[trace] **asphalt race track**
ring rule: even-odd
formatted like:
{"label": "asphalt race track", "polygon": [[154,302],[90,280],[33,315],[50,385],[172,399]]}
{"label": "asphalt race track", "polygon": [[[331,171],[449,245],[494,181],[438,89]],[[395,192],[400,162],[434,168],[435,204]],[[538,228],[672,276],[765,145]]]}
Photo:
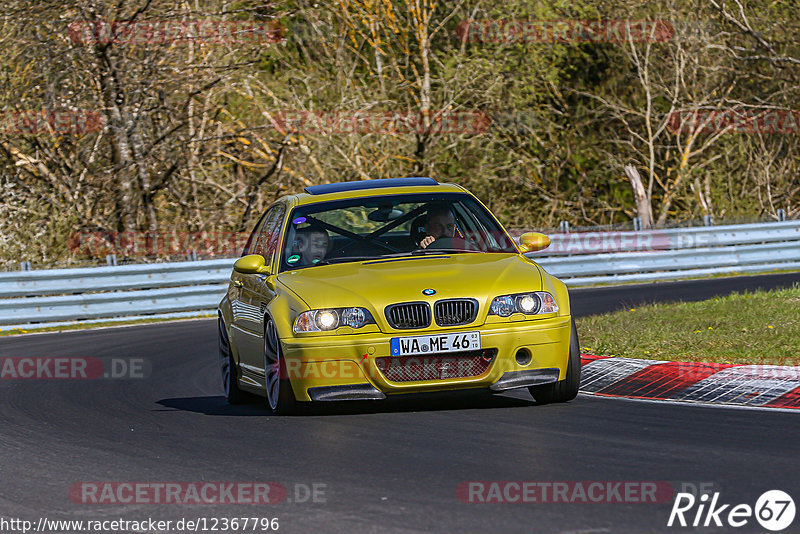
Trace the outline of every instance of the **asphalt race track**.
{"label": "asphalt race track", "polygon": [[[202,320],[144,326],[1,338],[0,357],[50,356],[145,358],[153,368],[149,378],[117,380],[0,380],[0,516],[27,519],[178,519],[250,517],[279,518],[280,532],[624,532],[725,532],[731,528],[667,528],[673,496],[656,503],[464,503],[456,492],[460,484],[471,481],[633,481],[666,481],[674,488],[707,485],[720,493],[721,503],[752,505],[765,490],[781,489],[800,501],[800,420],[797,413],[646,402],[581,395],[569,404],[536,406],[526,391],[498,397],[423,398],[383,404],[350,405],[307,417],[272,418],[261,405],[229,407],[222,398],[217,365],[215,320]],[[287,500],[278,504],[255,505],[149,504],[144,503],[84,504],[70,499],[70,487],[88,481],[131,482],[276,482],[288,489]],[[800,280],[799,273],[572,291],[574,314],[584,315],[644,301],[703,298],[745,288],[785,286]],[[752,519],[736,532],[766,532]],[[800,516],[786,532],[800,532]],[[310,498],[306,490],[316,484],[317,499]]]}

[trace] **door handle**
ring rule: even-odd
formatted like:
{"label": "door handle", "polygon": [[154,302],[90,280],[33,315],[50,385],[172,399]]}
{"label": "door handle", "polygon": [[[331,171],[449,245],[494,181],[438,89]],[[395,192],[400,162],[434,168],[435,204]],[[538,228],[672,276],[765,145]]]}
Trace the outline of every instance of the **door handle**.
{"label": "door handle", "polygon": [[242,288],[243,287],[243,283],[239,280],[233,280],[233,285],[238,288]]}

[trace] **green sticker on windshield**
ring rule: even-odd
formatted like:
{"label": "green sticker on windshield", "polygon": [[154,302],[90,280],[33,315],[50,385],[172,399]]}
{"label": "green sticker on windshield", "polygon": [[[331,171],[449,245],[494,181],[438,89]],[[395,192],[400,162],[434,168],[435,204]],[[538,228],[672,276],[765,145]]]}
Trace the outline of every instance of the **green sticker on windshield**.
{"label": "green sticker on windshield", "polygon": [[291,255],[293,256],[289,256],[286,261],[291,264],[295,263],[300,260],[300,256],[298,255]]}

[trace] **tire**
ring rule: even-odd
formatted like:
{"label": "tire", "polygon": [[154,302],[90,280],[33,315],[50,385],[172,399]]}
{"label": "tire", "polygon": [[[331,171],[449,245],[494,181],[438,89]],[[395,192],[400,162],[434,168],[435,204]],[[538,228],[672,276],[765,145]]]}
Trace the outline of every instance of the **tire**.
{"label": "tire", "polygon": [[581,368],[580,348],[577,331],[574,319],[571,320],[571,330],[569,354],[569,359],[565,379],[554,383],[538,386],[533,386],[529,387],[530,393],[539,404],[544,404],[570,401],[576,397],[580,386]]}
{"label": "tire", "polygon": [[229,404],[240,404],[247,401],[245,393],[239,389],[238,382],[238,367],[233,358],[227,333],[221,316],[218,321],[219,359],[221,373],[222,383],[226,399]]}
{"label": "tire", "polygon": [[281,345],[274,322],[271,318],[267,317],[265,321],[264,348],[265,380],[265,387],[268,405],[274,415],[289,415],[297,412],[297,403],[292,390],[290,379],[287,375],[285,360],[282,355]]}

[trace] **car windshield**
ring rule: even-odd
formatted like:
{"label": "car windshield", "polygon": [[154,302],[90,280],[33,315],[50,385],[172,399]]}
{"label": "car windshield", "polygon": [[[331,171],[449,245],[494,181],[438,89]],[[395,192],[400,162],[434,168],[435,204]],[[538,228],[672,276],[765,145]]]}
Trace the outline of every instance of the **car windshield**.
{"label": "car windshield", "polygon": [[416,194],[390,195],[315,203],[295,208],[291,214],[281,260],[281,271],[326,264],[419,254],[452,253],[516,253],[517,249],[504,230],[486,209],[470,195],[457,193],[443,194]]}

